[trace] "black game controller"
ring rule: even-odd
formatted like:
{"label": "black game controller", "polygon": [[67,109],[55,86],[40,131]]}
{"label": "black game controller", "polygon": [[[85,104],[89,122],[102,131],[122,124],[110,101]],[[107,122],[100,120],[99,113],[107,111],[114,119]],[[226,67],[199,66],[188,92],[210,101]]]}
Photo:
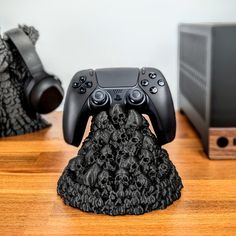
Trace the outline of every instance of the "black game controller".
{"label": "black game controller", "polygon": [[78,147],[83,137],[83,136],[89,116],[96,114],[103,110],[106,110],[113,105],[117,103],[122,105],[128,109],[134,109],[149,116],[158,139],[161,145],[171,142],[174,139],[176,131],[176,123],[174,107],[170,91],[167,82],[161,72],[154,68],[144,68],[140,69],[136,68],[106,68],[108,69],[88,70],[84,70],[75,74],[69,86],[65,102],[63,117],[63,130],[65,141],[70,144]]}

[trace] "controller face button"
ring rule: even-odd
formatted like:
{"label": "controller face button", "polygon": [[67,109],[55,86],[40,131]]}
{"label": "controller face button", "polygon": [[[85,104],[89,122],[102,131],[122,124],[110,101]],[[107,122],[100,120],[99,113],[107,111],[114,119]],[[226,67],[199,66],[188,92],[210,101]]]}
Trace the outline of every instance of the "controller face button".
{"label": "controller face button", "polygon": [[72,85],[73,88],[78,88],[80,85],[80,83],[76,82],[75,81]]}
{"label": "controller face button", "polygon": [[149,78],[154,79],[157,77],[157,74],[153,72],[150,72],[149,74]]}
{"label": "controller face button", "polygon": [[86,81],[86,76],[80,76],[79,79],[80,82],[83,83]]}
{"label": "controller face button", "polygon": [[101,105],[106,102],[107,96],[107,95],[104,91],[100,90],[96,90],[92,95],[92,100],[94,104]]}
{"label": "controller face button", "polygon": [[91,88],[93,85],[93,83],[91,81],[87,81],[85,84],[87,88]]}
{"label": "controller face button", "polygon": [[82,87],[80,87],[79,92],[81,94],[82,94],[86,93],[86,88]]}
{"label": "controller face button", "polygon": [[142,102],[143,98],[144,98],[144,94],[139,90],[137,89],[135,89],[131,91],[129,95],[130,102],[136,104]]}
{"label": "controller face button", "polygon": [[156,94],[158,91],[158,89],[154,86],[150,88],[150,92],[153,94]]}
{"label": "controller face button", "polygon": [[159,86],[164,86],[165,84],[164,80],[163,79],[159,79],[161,80],[157,80],[159,81],[157,82]]}
{"label": "controller face button", "polygon": [[141,85],[144,86],[148,86],[149,82],[147,79],[143,79],[141,82]]}

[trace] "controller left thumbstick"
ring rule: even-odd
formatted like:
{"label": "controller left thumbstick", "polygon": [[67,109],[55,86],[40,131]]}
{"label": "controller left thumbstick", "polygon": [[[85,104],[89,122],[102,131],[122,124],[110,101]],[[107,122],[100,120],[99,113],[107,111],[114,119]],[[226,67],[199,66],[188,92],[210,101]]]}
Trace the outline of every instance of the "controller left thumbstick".
{"label": "controller left thumbstick", "polygon": [[91,98],[92,102],[96,105],[103,105],[107,102],[108,98],[108,97],[107,93],[102,90],[98,89],[94,91]]}

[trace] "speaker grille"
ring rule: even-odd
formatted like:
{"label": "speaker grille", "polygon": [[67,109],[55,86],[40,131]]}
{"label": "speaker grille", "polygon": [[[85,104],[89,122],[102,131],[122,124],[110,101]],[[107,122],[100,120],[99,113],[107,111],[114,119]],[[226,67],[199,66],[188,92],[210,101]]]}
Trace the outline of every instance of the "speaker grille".
{"label": "speaker grille", "polygon": [[207,71],[207,37],[203,35],[196,34],[183,32],[180,32],[180,89],[182,93],[195,109],[204,120],[206,119],[206,87],[207,75],[206,77]]}
{"label": "speaker grille", "polygon": [[200,115],[205,121],[206,115],[206,90],[204,86],[201,86],[201,84],[196,82],[197,81],[190,77],[190,75],[183,71],[180,71],[180,88],[182,93],[188,100]]}
{"label": "speaker grille", "polygon": [[180,32],[180,60],[185,63],[192,68],[197,71],[204,76],[206,75],[206,56],[207,42],[207,38],[203,35],[193,34],[184,32]]}
{"label": "speaker grille", "polygon": [[116,94],[122,93],[123,90],[121,89],[115,89],[114,88],[113,93]]}

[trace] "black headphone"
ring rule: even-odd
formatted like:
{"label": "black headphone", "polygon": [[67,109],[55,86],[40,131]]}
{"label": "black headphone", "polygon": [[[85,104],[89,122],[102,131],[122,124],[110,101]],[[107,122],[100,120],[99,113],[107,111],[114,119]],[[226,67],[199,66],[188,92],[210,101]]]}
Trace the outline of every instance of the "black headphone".
{"label": "black headphone", "polygon": [[60,80],[55,78],[56,77],[45,72],[41,61],[36,51],[35,47],[28,36],[22,29],[16,28],[4,33],[7,37],[15,47],[23,60],[30,73],[32,78],[26,81],[24,88],[25,95],[28,105],[37,112],[44,114],[51,112],[59,106],[63,98],[64,92]]}

